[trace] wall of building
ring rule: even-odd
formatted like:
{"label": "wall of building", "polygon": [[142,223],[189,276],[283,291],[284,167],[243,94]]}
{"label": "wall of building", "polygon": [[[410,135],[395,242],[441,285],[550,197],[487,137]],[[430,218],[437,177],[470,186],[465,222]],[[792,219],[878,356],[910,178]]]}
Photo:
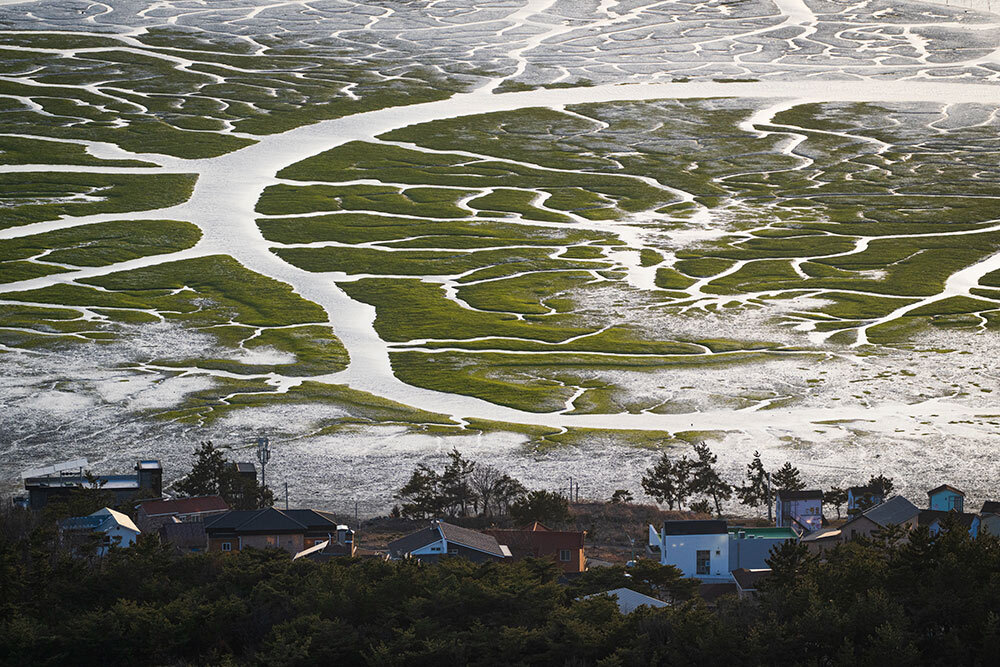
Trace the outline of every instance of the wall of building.
{"label": "wall of building", "polygon": [[772,550],[787,541],[780,539],[743,538],[731,537],[729,544],[729,571],[741,568],[752,569],[759,569],[768,568],[766,561],[771,555]]}
{"label": "wall of building", "polygon": [[[676,566],[682,571],[685,577],[696,578],[707,581],[726,581],[730,580],[729,557],[729,536],[725,533],[706,535],[663,535],[661,543],[661,563]],[[697,551],[709,550],[710,562],[709,575],[697,574]]]}
{"label": "wall of building", "polygon": [[943,491],[929,497],[929,509],[934,510],[947,511],[954,509],[960,512],[964,510],[964,497],[960,494],[949,491]]}
{"label": "wall of building", "polygon": [[287,535],[247,535],[240,537],[209,537],[208,542],[208,551],[222,551],[223,543],[230,543],[232,552],[238,551],[242,548],[254,548],[258,549],[279,548],[294,554],[304,550],[304,536],[300,534]]}

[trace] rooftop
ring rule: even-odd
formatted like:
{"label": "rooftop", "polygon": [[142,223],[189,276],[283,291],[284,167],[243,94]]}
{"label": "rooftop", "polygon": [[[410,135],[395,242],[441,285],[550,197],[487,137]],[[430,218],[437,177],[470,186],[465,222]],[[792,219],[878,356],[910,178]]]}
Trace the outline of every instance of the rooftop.
{"label": "rooftop", "polygon": [[823,496],[822,490],[781,490],[777,492],[776,498],[786,501],[801,500],[822,500]]}
{"label": "rooftop", "polygon": [[789,527],[747,527],[731,526],[728,530],[731,537],[736,537],[739,533],[743,533],[746,538],[757,539],[797,539],[798,535]]}
{"label": "rooftop", "polygon": [[960,495],[965,496],[964,492],[948,484],[943,484],[928,491],[928,495],[931,496],[944,491],[950,491],[956,493]]}
{"label": "rooftop", "polygon": [[726,520],[675,520],[673,521],[664,521],[663,528],[663,535],[694,535],[725,534],[728,532]]}
{"label": "rooftop", "polygon": [[139,503],[148,516],[160,516],[176,514],[191,514],[195,513],[228,510],[230,506],[219,496],[198,496],[200,497],[183,498],[168,500],[152,500]]}
{"label": "rooftop", "polygon": [[861,515],[883,527],[891,524],[902,525],[914,518],[920,513],[919,509],[904,497],[896,496],[868,510]]}
{"label": "rooftop", "polygon": [[761,581],[767,578],[772,574],[772,570],[768,568],[754,569],[740,568],[732,571],[732,575],[738,587],[744,591],[755,590]]}
{"label": "rooftop", "polygon": [[996,501],[985,501],[980,512],[982,514],[1000,514],[1000,502]]}
{"label": "rooftop", "polygon": [[614,598],[622,614],[628,614],[634,611],[641,606],[647,606],[655,608],[659,608],[669,606],[666,602],[643,594],[628,588],[619,588],[606,592],[584,596],[584,599],[588,599],[603,595],[607,595]]}

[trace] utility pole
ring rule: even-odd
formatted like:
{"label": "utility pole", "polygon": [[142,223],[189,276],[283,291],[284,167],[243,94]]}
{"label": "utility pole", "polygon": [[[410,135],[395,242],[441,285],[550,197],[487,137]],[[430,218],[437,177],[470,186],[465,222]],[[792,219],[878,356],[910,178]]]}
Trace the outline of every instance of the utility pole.
{"label": "utility pole", "polygon": [[289,509],[288,490],[288,485],[287,480],[284,484],[285,500],[285,509],[287,510]]}
{"label": "utility pole", "polygon": [[265,471],[267,462],[270,460],[270,452],[269,441],[266,436],[257,437],[257,458],[261,465],[261,486],[266,488],[266,476]]}

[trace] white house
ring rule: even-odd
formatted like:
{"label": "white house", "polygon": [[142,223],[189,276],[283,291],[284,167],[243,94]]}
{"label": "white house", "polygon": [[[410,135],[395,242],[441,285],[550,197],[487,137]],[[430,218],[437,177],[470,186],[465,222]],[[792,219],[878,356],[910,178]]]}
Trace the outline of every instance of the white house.
{"label": "white house", "polygon": [[776,495],[775,506],[776,526],[792,528],[798,534],[806,534],[822,528],[822,506],[823,494],[821,490],[799,490],[795,491],[781,490]]}
{"label": "white house", "polygon": [[63,520],[59,524],[60,537],[65,541],[78,544],[86,544],[89,536],[95,533],[102,534],[97,544],[95,553],[99,556],[104,556],[112,546],[118,546],[124,548],[133,545],[140,531],[129,516],[115,510],[105,507],[85,517],[74,517]]}
{"label": "white house", "polygon": [[[726,522],[721,520],[691,520],[689,521],[665,521],[660,533],[650,526],[650,545],[659,547],[661,564],[675,566],[682,571],[685,577],[696,578],[706,581],[725,582],[730,580],[729,534]],[[659,543],[654,545],[654,535]]]}
{"label": "white house", "polygon": [[687,577],[715,583],[731,581],[731,571],[738,569],[761,569],[766,567],[773,550],[785,542],[798,540],[798,535],[791,528],[775,527],[729,527],[724,520],[697,520],[693,521],[665,521],[661,532],[650,526],[649,534],[650,552],[655,554],[658,550],[661,565],[675,565]]}

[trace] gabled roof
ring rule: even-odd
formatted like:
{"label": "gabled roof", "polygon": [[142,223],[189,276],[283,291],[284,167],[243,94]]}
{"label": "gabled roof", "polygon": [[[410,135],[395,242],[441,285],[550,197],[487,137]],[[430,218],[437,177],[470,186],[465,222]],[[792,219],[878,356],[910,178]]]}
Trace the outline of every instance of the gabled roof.
{"label": "gabled roof", "polygon": [[800,542],[812,542],[830,538],[838,538],[842,532],[840,528],[830,527],[826,528],[822,528],[807,534],[800,538]]}
{"label": "gabled roof", "polygon": [[928,496],[932,496],[943,491],[950,491],[958,494],[962,496],[966,496],[964,492],[948,484],[943,484],[928,491]]}
{"label": "gabled roof", "polygon": [[664,521],[663,530],[663,535],[697,535],[720,534],[727,534],[728,530],[726,521],[722,520],[678,520],[674,521]]}
{"label": "gabled roof", "polygon": [[509,552],[505,553],[495,537],[448,523],[438,521],[437,526],[444,538],[449,542],[501,557],[508,556]]}
{"label": "gabled roof", "polygon": [[918,525],[925,525],[929,526],[938,521],[945,521],[949,519],[957,520],[958,524],[966,528],[971,528],[977,516],[976,514],[959,512],[952,510],[947,511],[939,510],[920,510],[918,517]]}
{"label": "gabled roof", "polygon": [[920,511],[915,505],[902,496],[896,496],[868,510],[861,515],[883,527],[892,524],[901,525],[919,515]]}
{"label": "gabled roof", "polygon": [[256,510],[232,510],[206,521],[205,530],[210,533],[230,532],[239,533],[291,533],[324,531],[333,532],[337,531],[337,523],[331,514],[308,509],[282,510],[273,507]]}
{"label": "gabled roof", "polygon": [[823,495],[822,490],[779,490],[776,495],[777,498],[784,501],[805,500],[818,500],[822,501]]}
{"label": "gabled roof", "polygon": [[141,532],[129,516],[117,511],[106,507],[84,517],[71,517],[60,522],[60,527],[65,530],[85,530],[105,532],[119,527],[132,531],[138,534]]}
{"label": "gabled roof", "polygon": [[767,578],[772,574],[772,570],[769,568],[756,569],[738,568],[731,573],[739,588],[745,591],[757,590],[759,582]]}
{"label": "gabled roof", "polygon": [[139,503],[148,517],[177,514],[190,514],[215,511],[224,511],[229,509],[228,504],[218,495],[203,496],[170,500],[152,500]]}
{"label": "gabled roof", "polygon": [[618,588],[607,592],[584,596],[584,599],[588,599],[603,595],[607,595],[614,598],[622,614],[628,614],[634,611],[641,606],[647,606],[655,608],[668,607],[668,603],[640,593],[628,588]]}
{"label": "gabled roof", "polygon": [[985,501],[980,512],[982,514],[1000,514],[1000,502],[996,501]]}
{"label": "gabled roof", "polygon": [[415,550],[433,543],[441,539],[441,535],[436,528],[431,526],[422,529],[413,533],[406,535],[391,542],[387,545],[390,553],[395,555],[400,556],[410,553]]}
{"label": "gabled roof", "polygon": [[243,474],[247,474],[251,473],[256,474],[256,469],[255,465],[251,462],[236,462],[232,464],[235,468],[238,473]]}

